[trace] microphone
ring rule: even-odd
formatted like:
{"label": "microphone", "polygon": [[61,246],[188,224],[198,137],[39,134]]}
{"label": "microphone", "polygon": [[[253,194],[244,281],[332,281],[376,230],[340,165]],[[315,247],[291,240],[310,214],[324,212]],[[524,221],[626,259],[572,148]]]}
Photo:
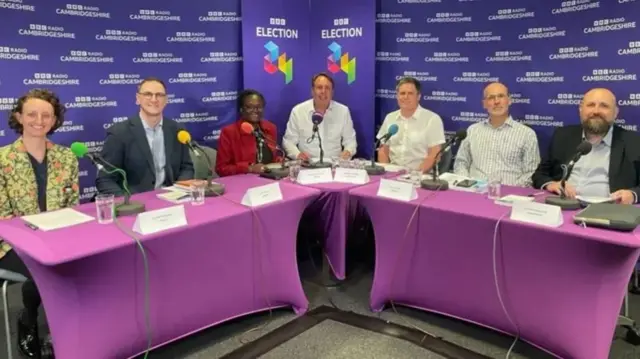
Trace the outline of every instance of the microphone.
{"label": "microphone", "polygon": [[311,143],[317,135],[320,153],[320,157],[319,161],[312,164],[309,164],[305,167],[316,168],[327,168],[333,165],[330,163],[324,163],[324,152],[322,144],[322,140],[321,136],[319,132],[319,125],[323,120],[323,114],[316,112],[312,113],[313,132],[312,137],[307,140],[307,143]]}
{"label": "microphone", "polygon": [[225,193],[225,189],[224,185],[217,183],[212,182],[213,175],[213,171],[211,167],[211,160],[206,151],[196,142],[192,141],[190,133],[184,129],[179,129],[177,133],[177,138],[179,143],[185,145],[199,158],[199,153],[203,154],[207,163],[207,175],[206,180],[207,184],[205,190],[205,197],[219,196]]}
{"label": "microphone", "polygon": [[576,199],[567,198],[565,191],[566,182],[570,176],[575,165],[581,157],[591,152],[592,148],[592,144],[587,141],[582,141],[576,149],[576,153],[567,165],[562,165],[564,171],[560,182],[561,190],[560,196],[550,196],[545,199],[545,203],[558,206],[563,210],[576,210],[581,208],[580,202]]}
{"label": "microphone", "polygon": [[394,135],[398,132],[399,128],[397,124],[392,124],[388,129],[386,134],[381,137],[381,138],[374,141],[373,146],[373,152],[371,156],[371,164],[365,167],[365,169],[369,175],[381,175],[386,172],[384,167],[376,165],[375,159],[376,153],[378,149],[378,145],[385,143]]}
{"label": "microphone", "polygon": [[[278,180],[289,176],[289,170],[286,166],[284,160],[286,155],[284,151],[277,143],[274,139],[272,139],[262,132],[259,126],[254,128],[254,126],[248,122],[244,122],[240,125],[242,133],[249,134],[255,136],[258,143],[264,143],[265,140],[275,147],[276,151],[280,152],[282,155],[281,165],[280,168],[271,168],[265,167],[264,172],[260,173],[261,177]],[[258,145],[257,151],[261,150]]]}
{"label": "microphone", "polygon": [[439,178],[439,156],[456,142],[464,140],[467,136],[467,129],[459,129],[452,137],[448,139],[435,156],[436,162],[432,171],[432,178],[421,181],[421,188],[429,190],[448,190],[449,186],[447,181],[441,180]]}
{"label": "microphone", "polygon": [[[70,149],[75,156],[79,158],[87,158],[97,167],[99,171],[102,171],[109,175],[117,173],[122,177],[123,182],[122,186],[124,190],[124,201],[115,205],[115,213],[117,217],[132,215],[144,212],[146,209],[143,203],[130,200],[131,194],[127,182],[126,172],[122,169],[115,166],[107,161],[98,154],[90,154],[87,147],[84,143],[78,142],[71,143]],[[104,165],[112,169],[108,170]]]}

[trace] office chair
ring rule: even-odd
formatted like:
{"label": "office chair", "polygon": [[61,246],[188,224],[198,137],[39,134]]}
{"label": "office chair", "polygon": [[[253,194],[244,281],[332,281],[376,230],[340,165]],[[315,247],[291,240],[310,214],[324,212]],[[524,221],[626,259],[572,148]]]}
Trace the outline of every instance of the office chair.
{"label": "office chair", "polygon": [[628,291],[626,291],[624,301],[623,314],[619,316],[618,320],[617,325],[627,329],[625,340],[629,343],[633,345],[640,345],[640,330],[637,326],[636,321],[629,317],[629,291],[633,294],[640,294],[640,288],[638,284],[639,278],[639,271],[637,267],[633,271],[631,281],[630,280]]}
{"label": "office chair", "polygon": [[10,323],[8,305],[8,298],[7,291],[8,285],[18,283],[23,283],[27,281],[27,278],[20,274],[10,271],[0,269],[0,278],[3,282],[2,287],[3,309],[4,311],[4,320],[8,359],[13,359],[13,353],[11,344],[12,342],[11,338]]}
{"label": "office chair", "polygon": [[189,151],[190,155],[194,168],[194,178],[199,179],[207,179],[209,172],[207,171],[211,170],[212,174],[212,178],[220,177],[216,174],[215,170],[217,151],[210,147],[204,146],[200,146],[209,158],[211,162],[207,163],[206,157],[202,155],[202,153],[198,152],[199,156],[197,156],[193,151]]}
{"label": "office chair", "polygon": [[450,148],[445,151],[441,153],[441,156],[438,165],[439,174],[447,173],[448,172],[452,170],[453,154],[452,149]]}

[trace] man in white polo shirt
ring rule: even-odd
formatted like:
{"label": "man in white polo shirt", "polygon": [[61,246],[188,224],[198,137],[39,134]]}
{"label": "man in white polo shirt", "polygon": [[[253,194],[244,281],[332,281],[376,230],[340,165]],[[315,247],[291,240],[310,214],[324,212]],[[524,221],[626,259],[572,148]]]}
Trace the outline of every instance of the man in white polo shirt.
{"label": "man in white polo shirt", "polygon": [[296,105],[292,110],[282,142],[284,149],[289,157],[311,162],[318,160],[320,156],[319,139],[314,135],[312,118],[315,112],[323,117],[322,121],[318,126],[318,132],[321,137],[324,154],[324,161],[341,158],[350,159],[355,153],[357,148],[356,135],[349,109],[347,106],[332,100],[334,88],[334,81],[329,75],[321,73],[312,77],[312,92],[313,98]]}
{"label": "man in white polo shirt", "polygon": [[415,78],[406,77],[399,80],[396,88],[398,105],[400,109],[389,114],[385,118],[377,136],[378,140],[387,134],[389,127],[395,123],[398,127],[398,132],[393,136],[378,151],[378,163],[389,163],[413,169],[420,170],[424,173],[429,172],[436,162],[436,156],[441,147],[445,142],[443,123],[439,115],[420,106],[419,101],[421,95],[420,91],[421,85]]}

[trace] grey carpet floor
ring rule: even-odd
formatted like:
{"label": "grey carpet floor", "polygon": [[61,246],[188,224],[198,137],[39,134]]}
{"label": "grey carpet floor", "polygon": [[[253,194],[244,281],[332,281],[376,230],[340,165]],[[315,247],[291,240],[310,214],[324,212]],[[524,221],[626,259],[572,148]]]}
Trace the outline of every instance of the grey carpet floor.
{"label": "grey carpet floor", "polygon": [[[333,302],[339,309],[376,317],[404,326],[415,327],[439,336],[448,341],[483,355],[493,358],[504,358],[513,338],[455,320],[421,311],[398,307],[396,312],[390,308],[381,313],[372,313],[368,308],[369,291],[372,283],[372,272],[366,271],[352,276],[341,288],[325,289],[305,282],[304,287],[312,309],[323,305],[332,306]],[[149,359],[212,359],[219,358],[242,346],[247,342],[256,339],[294,319],[295,315],[289,310],[283,309],[267,313],[258,314],[242,318],[211,328],[153,352],[149,355]],[[640,347],[633,347],[617,336],[612,345],[610,359],[640,359]],[[519,342],[511,358],[549,358],[549,356],[524,343]],[[21,306],[19,286],[11,286],[10,291],[10,316],[15,339],[15,319]],[[322,335],[305,335],[307,345],[319,347],[329,343]],[[631,316],[640,321],[640,296],[631,296],[630,306]],[[0,326],[0,358],[5,358],[4,326]],[[414,344],[402,342],[393,347],[403,350]],[[290,356],[284,355],[281,359],[300,358],[300,356]],[[359,332],[365,342],[369,343],[363,333]]]}
{"label": "grey carpet floor", "polygon": [[[364,359],[385,359],[389,358],[400,359],[414,359],[418,358],[429,359],[440,359],[445,358],[418,346],[399,339],[361,329],[331,320],[325,320],[310,329],[259,357],[261,359],[297,358],[302,359],[349,359],[353,358]],[[317,338],[323,338],[323,341],[318,341]]]}

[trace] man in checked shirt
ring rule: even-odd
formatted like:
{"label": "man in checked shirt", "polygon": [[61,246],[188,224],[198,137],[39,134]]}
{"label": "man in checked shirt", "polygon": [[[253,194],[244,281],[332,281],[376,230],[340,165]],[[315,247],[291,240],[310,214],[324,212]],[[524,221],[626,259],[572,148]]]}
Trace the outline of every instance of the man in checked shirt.
{"label": "man in checked shirt", "polygon": [[457,153],[453,173],[479,180],[485,180],[498,181],[504,185],[519,186],[527,187],[531,185],[531,177],[540,162],[539,148],[536,134],[531,128],[515,121],[509,114],[509,108],[511,101],[507,87],[500,83],[491,83],[483,90],[483,106],[487,111],[489,115],[488,119],[470,126],[467,131],[467,138],[463,140]]}

